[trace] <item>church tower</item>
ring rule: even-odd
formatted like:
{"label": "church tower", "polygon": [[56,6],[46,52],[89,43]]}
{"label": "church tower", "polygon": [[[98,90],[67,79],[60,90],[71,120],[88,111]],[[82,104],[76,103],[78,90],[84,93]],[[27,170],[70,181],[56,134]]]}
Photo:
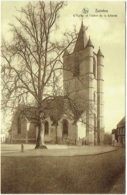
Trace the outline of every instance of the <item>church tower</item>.
{"label": "church tower", "polygon": [[97,55],[97,120],[98,136],[98,141],[101,145],[103,143],[104,135],[104,99],[103,84],[104,83],[103,76],[103,67],[104,69],[103,60],[104,56],[101,51],[99,47],[99,49]]}
{"label": "church tower", "polygon": [[[70,53],[66,50],[64,53],[63,58],[63,77],[64,95],[68,97],[72,101],[78,116],[79,118],[81,115],[85,118],[83,120],[86,125],[86,129],[84,129],[84,130],[86,134],[86,139],[87,143],[96,145],[99,144],[103,143],[104,126],[103,109],[104,109],[103,98],[104,94],[103,93],[103,59],[104,57],[100,49],[99,50],[97,54],[94,51],[94,47],[92,42],[90,38],[91,37],[87,38],[86,32],[86,28],[82,23],[74,49],[73,53],[69,54]],[[81,114],[84,113],[83,115]]]}

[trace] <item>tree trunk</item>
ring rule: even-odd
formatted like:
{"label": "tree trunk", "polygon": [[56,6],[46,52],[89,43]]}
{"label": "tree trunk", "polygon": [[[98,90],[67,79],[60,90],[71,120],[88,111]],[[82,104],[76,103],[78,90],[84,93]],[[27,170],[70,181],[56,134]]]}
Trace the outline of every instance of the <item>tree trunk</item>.
{"label": "tree trunk", "polygon": [[41,121],[40,119],[38,129],[38,133],[36,145],[35,149],[47,149],[47,148],[44,142],[44,132],[43,123]]}
{"label": "tree trunk", "polygon": [[56,144],[58,144],[57,135],[57,130],[58,124],[56,124]]}

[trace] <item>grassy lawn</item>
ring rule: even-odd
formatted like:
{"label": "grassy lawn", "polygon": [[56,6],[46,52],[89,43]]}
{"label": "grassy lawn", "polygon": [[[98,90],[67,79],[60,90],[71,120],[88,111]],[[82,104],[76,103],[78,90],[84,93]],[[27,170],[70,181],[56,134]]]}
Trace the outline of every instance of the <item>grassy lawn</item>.
{"label": "grassy lawn", "polygon": [[43,156],[39,157],[21,157],[17,156],[13,157],[2,157],[1,161],[2,165],[2,174],[1,172],[2,180],[1,184],[2,188],[2,193],[13,193],[11,194],[26,193],[32,194],[39,193],[41,194],[46,193],[78,193],[84,193],[82,194],[89,193],[109,193],[112,187],[119,177],[125,170],[125,150],[122,148],[116,151],[104,154],[91,156],[58,157],[48,157]]}

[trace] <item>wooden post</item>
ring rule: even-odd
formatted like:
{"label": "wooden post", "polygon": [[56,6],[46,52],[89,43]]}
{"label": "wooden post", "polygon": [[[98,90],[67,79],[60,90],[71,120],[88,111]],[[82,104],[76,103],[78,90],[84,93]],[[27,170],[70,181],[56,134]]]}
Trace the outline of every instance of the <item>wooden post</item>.
{"label": "wooden post", "polygon": [[24,146],[25,145],[21,144],[21,152],[24,152]]}

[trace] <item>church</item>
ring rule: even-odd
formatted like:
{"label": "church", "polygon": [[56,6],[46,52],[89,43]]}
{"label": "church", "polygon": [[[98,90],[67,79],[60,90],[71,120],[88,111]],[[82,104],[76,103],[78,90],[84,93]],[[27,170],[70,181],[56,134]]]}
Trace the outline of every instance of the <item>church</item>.
{"label": "church", "polygon": [[[82,22],[78,35],[78,37],[74,49],[72,53],[70,53],[66,49],[63,55],[63,82],[64,96],[59,96],[52,100],[49,100],[45,103],[48,105],[48,109],[43,125],[43,130],[45,143],[62,144],[76,144],[78,139],[78,133],[80,130],[79,122],[83,124],[84,137],[86,143],[89,144],[96,145],[103,144],[104,134],[104,101],[103,82],[104,84],[103,73],[104,66],[103,62],[104,56],[99,47],[97,54],[94,51],[94,46],[90,38],[91,37],[87,38],[86,29]],[[18,108],[14,115],[12,125],[10,131],[10,139],[11,143],[29,143],[36,142],[37,137],[38,133],[38,129],[36,119],[36,110],[34,107],[28,108],[26,106],[20,105],[22,112],[21,114]]]}

